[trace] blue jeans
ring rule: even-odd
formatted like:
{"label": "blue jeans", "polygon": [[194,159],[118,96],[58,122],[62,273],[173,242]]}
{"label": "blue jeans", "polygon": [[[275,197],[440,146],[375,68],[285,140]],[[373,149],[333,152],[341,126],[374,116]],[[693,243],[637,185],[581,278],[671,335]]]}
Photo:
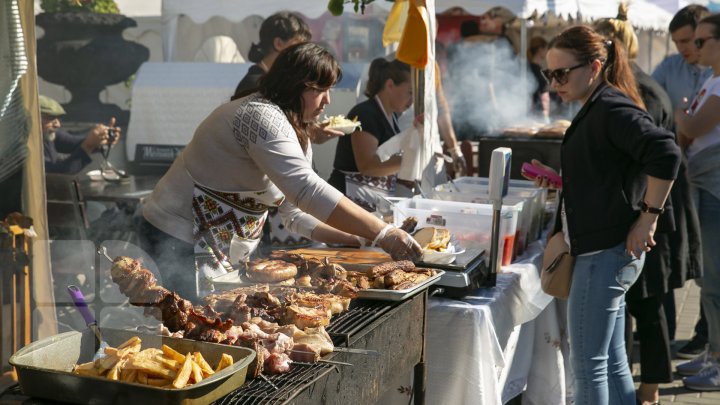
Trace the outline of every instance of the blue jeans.
{"label": "blue jeans", "polygon": [[702,246],[703,268],[703,276],[701,284],[701,296],[702,308],[706,316],[708,327],[708,340],[711,352],[720,352],[720,250],[717,243],[720,238],[720,200],[707,191],[699,188],[692,188],[693,200],[696,206],[700,223]]}
{"label": "blue jeans", "polygon": [[635,259],[626,252],[624,243],[593,255],[577,257],[574,268],[572,284],[568,301],[568,320],[571,362],[575,376],[576,388],[576,403],[588,405],[635,405],[635,392],[631,372],[627,362],[624,339],[625,315],[625,304],[624,295],[639,276],[645,259],[644,253],[640,259]]}

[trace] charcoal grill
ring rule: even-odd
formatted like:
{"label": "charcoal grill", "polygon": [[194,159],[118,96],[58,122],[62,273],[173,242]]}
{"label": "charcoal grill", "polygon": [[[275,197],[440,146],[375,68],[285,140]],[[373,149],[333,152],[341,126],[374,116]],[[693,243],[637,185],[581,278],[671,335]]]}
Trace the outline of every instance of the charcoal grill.
{"label": "charcoal grill", "polygon": [[[426,375],[424,360],[425,319],[428,295],[427,290],[404,301],[398,302],[363,300],[353,300],[349,310],[335,317],[326,328],[336,346],[348,346],[379,351],[379,357],[337,352],[326,355],[324,359],[348,362],[354,366],[338,366],[327,363],[317,363],[310,365],[292,365],[288,374],[270,375],[246,381],[244,385],[213,403],[220,405],[347,403],[374,403],[385,390],[397,388],[387,386],[396,376],[415,371],[414,396],[415,404],[423,404]],[[14,386],[0,396],[0,402],[6,399],[29,400]],[[40,404],[44,403],[39,401],[29,403]]]}
{"label": "charcoal grill", "polygon": [[[384,389],[393,388],[384,386],[400,373],[414,366],[415,376],[415,404],[423,403],[425,379],[424,355],[425,347],[425,314],[427,303],[427,291],[400,302],[361,300],[353,300],[349,310],[334,318],[326,328],[335,345],[377,350],[381,357],[376,357],[336,352],[322,358],[352,363],[353,367],[321,363],[317,363],[310,366],[292,365],[288,373],[256,378],[214,403],[220,405],[263,404],[350,403],[363,403],[374,402]],[[401,344],[397,339],[404,339]]]}

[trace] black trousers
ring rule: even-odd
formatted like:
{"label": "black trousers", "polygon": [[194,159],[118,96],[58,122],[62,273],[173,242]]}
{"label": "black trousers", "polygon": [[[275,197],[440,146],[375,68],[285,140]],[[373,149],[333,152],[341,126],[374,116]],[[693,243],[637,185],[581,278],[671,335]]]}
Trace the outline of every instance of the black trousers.
{"label": "black trousers", "polygon": [[[641,382],[653,384],[673,382],[670,343],[662,296],[652,296],[640,300],[626,301],[626,307],[631,315],[635,318],[640,349]],[[629,363],[632,364],[632,331],[630,333],[630,339],[626,339]],[[626,322],[631,328],[631,322]]]}
{"label": "black trousers", "polygon": [[177,293],[183,298],[195,303],[199,302],[197,287],[194,254],[194,245],[178,239],[158,229],[141,216],[139,220],[138,231],[141,246],[144,251],[155,263],[159,275],[157,284]]}

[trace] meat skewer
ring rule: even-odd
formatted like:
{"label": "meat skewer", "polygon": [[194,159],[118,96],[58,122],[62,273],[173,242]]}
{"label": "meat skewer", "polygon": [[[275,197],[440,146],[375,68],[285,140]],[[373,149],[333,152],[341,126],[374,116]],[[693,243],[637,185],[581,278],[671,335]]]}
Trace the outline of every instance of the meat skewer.
{"label": "meat skewer", "polygon": [[[131,304],[145,307],[146,314],[159,319],[170,333],[184,338],[249,347],[257,352],[256,358],[249,368],[250,376],[257,377],[263,372],[274,374],[287,372],[299,352],[310,352],[310,356],[301,356],[297,359],[298,365],[319,360],[320,355],[332,352],[335,347],[322,326],[328,323],[333,311],[339,312],[347,308],[350,299],[329,295],[316,296],[310,293],[297,294],[297,289],[278,288],[271,290],[266,286],[241,289],[232,295],[207,296],[206,306],[193,306],[191,302],[156,284],[157,280],[149,270],[142,267],[140,261],[127,257],[118,257],[112,261],[111,277],[122,293],[128,297]],[[275,321],[287,319],[301,321],[304,331],[293,324],[280,327]],[[103,246],[98,252],[109,258]]]}

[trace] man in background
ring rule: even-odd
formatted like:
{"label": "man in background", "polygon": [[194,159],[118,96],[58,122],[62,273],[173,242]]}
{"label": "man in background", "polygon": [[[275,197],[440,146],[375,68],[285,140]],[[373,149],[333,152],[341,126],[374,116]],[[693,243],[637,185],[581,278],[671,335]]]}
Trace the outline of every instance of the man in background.
{"label": "man in background", "polygon": [[[39,99],[43,137],[45,167],[46,173],[77,174],[92,161],[91,154],[98,151],[100,147],[109,143],[116,144],[120,136],[120,128],[115,126],[115,117],[111,118],[109,125],[95,124],[86,134],[76,135],[59,130],[61,126],[60,117],[66,113],[62,106],[55,100],[49,97],[40,95]],[[111,131],[114,135],[111,140]]]}
{"label": "man in background", "polygon": [[[687,103],[692,101],[704,83],[712,74],[712,69],[698,64],[699,55],[698,50],[694,43],[695,35],[695,29],[699,21],[710,14],[709,10],[701,5],[689,5],[678,11],[670,22],[669,27],[671,38],[679,52],[665,58],[655,69],[652,76],[668,93],[674,110],[687,107]],[[694,358],[703,353],[708,340],[707,324],[701,305],[700,312],[700,318],[695,327],[695,334],[691,340],[676,352],[677,357],[688,359]],[[673,293],[671,290],[666,296],[664,306],[668,323],[669,338],[674,341],[676,312]]]}

